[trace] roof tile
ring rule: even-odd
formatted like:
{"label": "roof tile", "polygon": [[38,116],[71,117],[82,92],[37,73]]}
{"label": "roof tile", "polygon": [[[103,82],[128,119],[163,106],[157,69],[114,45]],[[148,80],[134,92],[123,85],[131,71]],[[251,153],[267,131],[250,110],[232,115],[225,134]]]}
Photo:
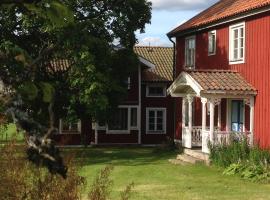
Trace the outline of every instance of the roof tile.
{"label": "roof tile", "polygon": [[145,81],[157,82],[158,81],[173,81],[173,48],[169,47],[153,47],[139,46],[135,46],[134,49],[135,53],[139,56],[149,61],[155,65],[155,69],[145,69],[142,73],[142,80]]}
{"label": "roof tile", "polygon": [[194,17],[185,23],[179,26],[170,32],[169,31],[168,35],[173,36],[179,32],[198,27],[206,25],[224,19],[256,9],[258,9],[270,5],[270,0],[221,0],[215,4]]}
{"label": "roof tile", "polygon": [[188,74],[202,87],[203,91],[209,91],[213,90],[222,91],[228,91],[226,92],[233,91],[238,91],[256,93],[256,89],[242,77],[239,73],[234,71],[218,70],[196,70],[192,71],[187,71]]}

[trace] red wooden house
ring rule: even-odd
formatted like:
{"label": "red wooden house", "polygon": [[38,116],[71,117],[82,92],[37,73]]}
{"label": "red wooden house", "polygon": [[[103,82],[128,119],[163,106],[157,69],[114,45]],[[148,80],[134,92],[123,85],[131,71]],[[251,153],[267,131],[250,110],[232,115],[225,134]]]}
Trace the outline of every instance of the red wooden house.
{"label": "red wooden house", "polygon": [[270,134],[268,129],[270,124],[270,86],[269,82],[270,78],[270,0],[222,0],[212,6],[180,26],[168,33],[168,38],[176,38],[176,73],[177,77],[167,92],[172,96],[181,98],[176,99],[176,128],[175,139],[181,141],[185,147],[190,148],[197,146],[202,146],[203,152],[209,152],[207,145],[209,139],[212,143],[224,141],[228,138],[229,134],[233,134],[237,137],[248,136],[250,143],[259,143],[261,147],[270,147]]}
{"label": "red wooden house", "polygon": [[165,47],[143,47],[137,46],[133,49],[138,56],[140,63],[136,71],[127,78],[127,84],[128,94],[125,101],[121,103],[111,120],[105,123],[93,123],[92,125],[93,131],[91,128],[90,122],[83,122],[74,124],[66,125],[60,120],[60,133],[54,137],[59,145],[80,145],[82,140],[82,135],[86,137],[87,143],[98,144],[159,144],[165,142],[169,136],[173,140],[174,132],[174,121],[173,119],[174,99],[167,95],[167,90],[173,80],[173,48]]}

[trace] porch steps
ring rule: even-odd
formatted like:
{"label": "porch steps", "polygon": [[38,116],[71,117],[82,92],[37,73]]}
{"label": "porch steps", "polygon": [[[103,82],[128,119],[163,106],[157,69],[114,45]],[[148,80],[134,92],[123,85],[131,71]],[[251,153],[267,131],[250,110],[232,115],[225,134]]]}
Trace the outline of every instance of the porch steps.
{"label": "porch steps", "polygon": [[210,156],[206,154],[201,152],[200,150],[188,149],[184,149],[184,150],[183,154],[179,154],[176,159],[177,160],[187,163],[194,164],[202,163],[208,165],[210,164],[209,157]]}

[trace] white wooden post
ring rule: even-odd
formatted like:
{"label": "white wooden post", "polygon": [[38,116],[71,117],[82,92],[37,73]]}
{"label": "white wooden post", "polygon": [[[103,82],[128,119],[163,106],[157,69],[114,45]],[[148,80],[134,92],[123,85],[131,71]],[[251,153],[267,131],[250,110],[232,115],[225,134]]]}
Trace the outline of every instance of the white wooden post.
{"label": "white wooden post", "polygon": [[201,99],[202,105],[202,131],[206,131],[206,116],[207,112],[206,109],[207,99],[203,98]]}
{"label": "white wooden post", "polygon": [[251,134],[250,139],[250,145],[254,145],[254,97],[251,97],[250,100],[250,130]]}
{"label": "white wooden post", "polygon": [[187,140],[186,136],[187,136],[185,125],[186,126],[185,124],[186,120],[186,103],[187,99],[183,97],[182,100],[182,145],[183,147],[187,147]]}
{"label": "white wooden post", "polygon": [[207,153],[209,153],[208,142],[208,133],[206,131],[206,119],[207,113],[206,109],[207,99],[203,98],[201,98],[202,106],[202,152]]}
{"label": "white wooden post", "polygon": [[186,128],[185,127],[186,117],[185,112],[186,114],[186,98],[182,98],[182,129]]}
{"label": "white wooden post", "polygon": [[189,109],[188,114],[189,118],[188,129],[189,131],[187,139],[188,139],[188,148],[192,148],[192,136],[193,122],[192,117],[193,119],[193,97],[191,96],[189,96],[187,97],[188,101]]}
{"label": "white wooden post", "polygon": [[214,126],[215,110],[215,103],[213,99],[211,99],[210,102],[210,142],[213,143],[214,141]]}

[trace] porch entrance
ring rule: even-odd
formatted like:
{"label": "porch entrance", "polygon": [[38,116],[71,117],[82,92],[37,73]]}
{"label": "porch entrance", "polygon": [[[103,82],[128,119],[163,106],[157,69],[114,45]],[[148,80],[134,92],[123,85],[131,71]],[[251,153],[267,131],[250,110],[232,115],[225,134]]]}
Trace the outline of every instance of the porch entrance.
{"label": "porch entrance", "polygon": [[[257,93],[255,89],[237,72],[227,71],[210,70],[208,71],[192,71],[182,72],[170,87],[167,92],[174,97],[182,97],[182,145],[187,148],[200,147],[204,153],[209,153],[209,142],[214,145],[222,143],[223,144],[228,144],[232,136],[239,140],[247,138],[251,145],[253,144],[254,130],[254,98]],[[245,106],[249,107],[249,113],[246,118]]]}

